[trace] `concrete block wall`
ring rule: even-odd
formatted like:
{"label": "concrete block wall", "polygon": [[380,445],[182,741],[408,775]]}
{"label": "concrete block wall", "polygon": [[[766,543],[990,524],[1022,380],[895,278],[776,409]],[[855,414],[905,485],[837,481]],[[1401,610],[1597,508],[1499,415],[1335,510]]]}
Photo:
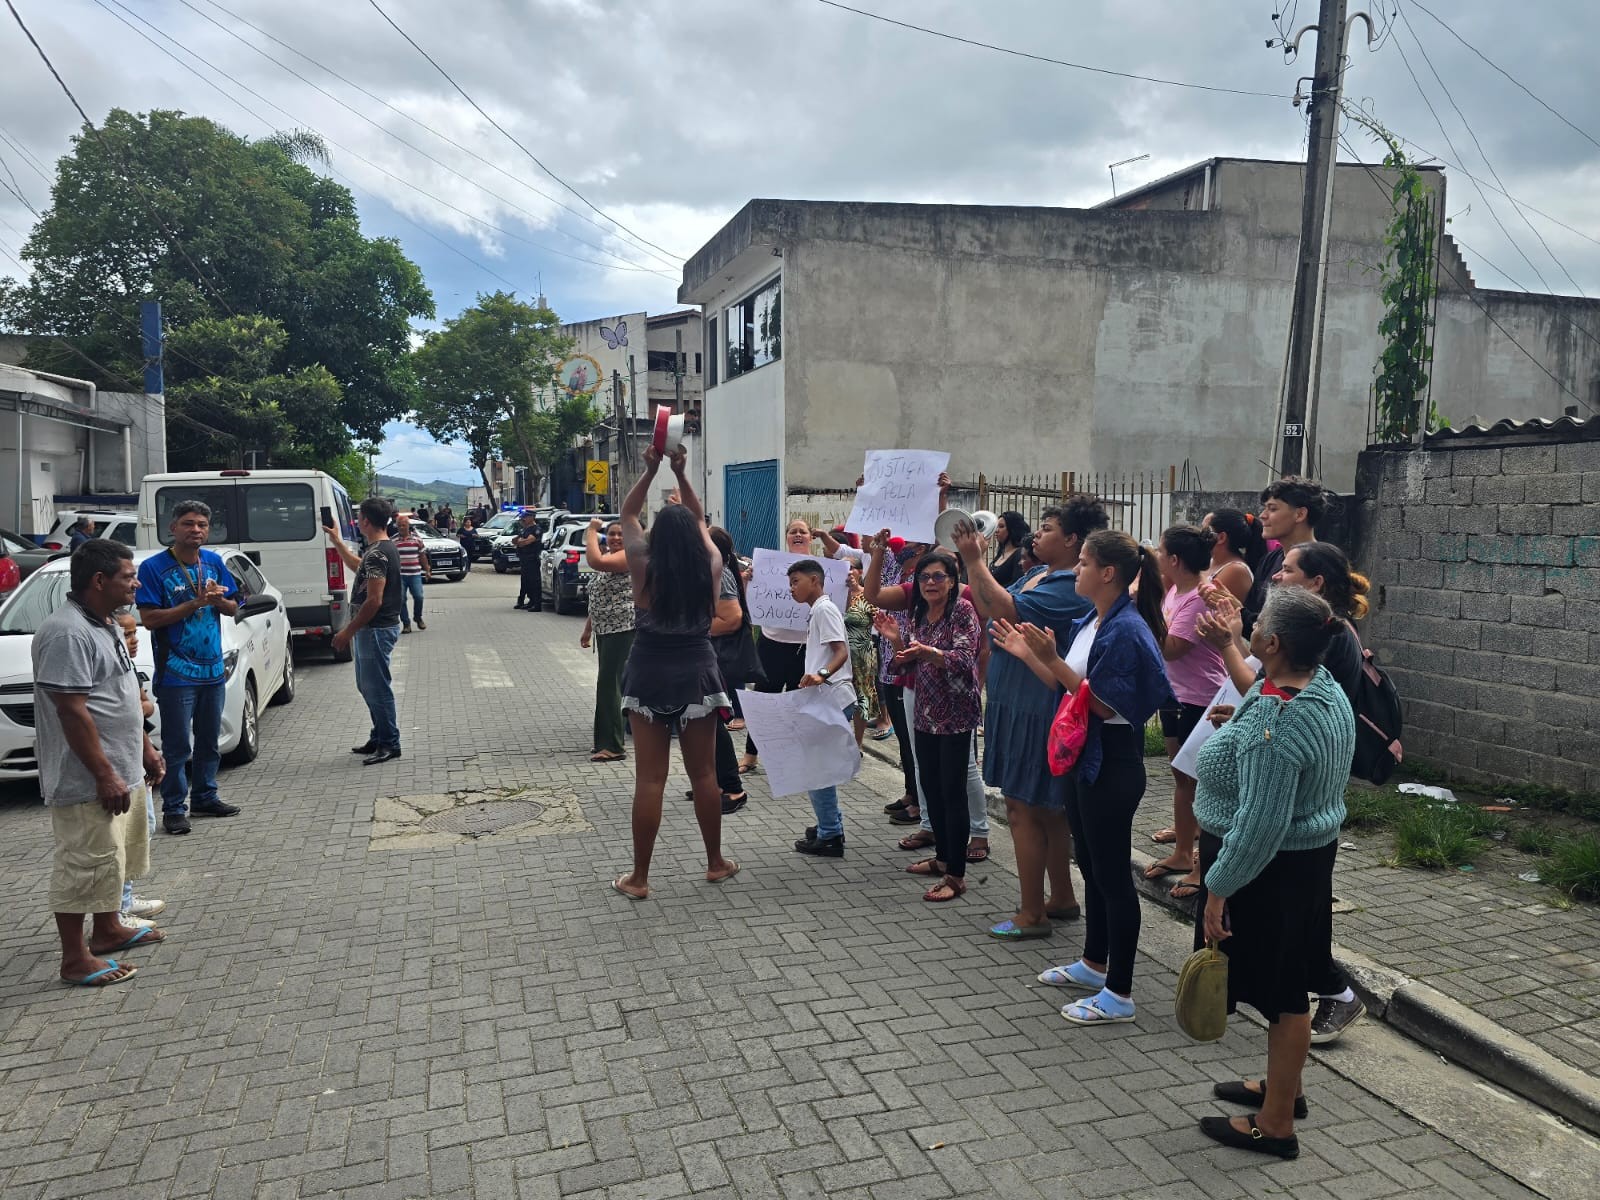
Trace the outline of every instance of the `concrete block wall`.
{"label": "concrete block wall", "polygon": [[1355,557],[1373,582],[1373,611],[1361,631],[1405,699],[1407,760],[1429,763],[1464,781],[1527,783],[1600,794],[1600,421],[1563,430],[1563,440],[1530,436],[1437,438],[1424,449],[1380,449],[1363,453],[1358,470]]}

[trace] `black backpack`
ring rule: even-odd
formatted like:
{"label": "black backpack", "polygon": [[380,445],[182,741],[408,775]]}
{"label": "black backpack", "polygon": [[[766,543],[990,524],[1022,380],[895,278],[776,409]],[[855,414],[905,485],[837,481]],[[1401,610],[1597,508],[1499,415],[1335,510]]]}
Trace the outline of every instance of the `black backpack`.
{"label": "black backpack", "polygon": [[1353,705],[1356,728],[1356,742],[1351,774],[1377,785],[1385,783],[1403,760],[1403,750],[1400,738],[1403,726],[1403,709],[1399,693],[1388,676],[1377,664],[1371,651],[1361,646],[1358,635],[1357,643],[1361,656],[1361,671],[1358,677]]}

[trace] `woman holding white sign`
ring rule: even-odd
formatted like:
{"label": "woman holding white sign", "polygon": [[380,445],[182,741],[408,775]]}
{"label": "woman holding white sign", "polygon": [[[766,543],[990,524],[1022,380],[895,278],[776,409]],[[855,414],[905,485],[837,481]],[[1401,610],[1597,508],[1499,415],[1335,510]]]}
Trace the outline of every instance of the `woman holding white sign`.
{"label": "woman holding white sign", "polygon": [[681,502],[661,507],[647,536],[639,519],[664,454],[653,445],[644,449],[645,470],[624,501],[621,514],[624,546],[636,610],[635,637],[623,675],[623,705],[629,714],[635,749],[636,773],[632,817],[634,868],[612,882],[616,891],[638,901],[649,897],[648,873],[659,827],[673,730],[678,732],[685,768],[692,782],[696,816],[705,847],[707,882],[719,882],[734,875],[740,868],[721,854],[722,795],[716,777],[714,753],[716,714],[730,705],[709,636],[716,607],[723,558],[708,535],[702,506],[685,474],[686,454],[681,447],[670,454]]}

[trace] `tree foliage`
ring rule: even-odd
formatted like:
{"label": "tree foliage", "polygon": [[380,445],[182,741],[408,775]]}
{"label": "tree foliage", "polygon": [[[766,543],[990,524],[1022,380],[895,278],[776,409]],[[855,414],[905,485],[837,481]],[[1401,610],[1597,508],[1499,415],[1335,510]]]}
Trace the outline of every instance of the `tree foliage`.
{"label": "tree foliage", "polygon": [[1437,408],[1432,404],[1429,384],[1433,350],[1435,279],[1439,225],[1435,196],[1424,184],[1419,171],[1405,154],[1400,140],[1365,111],[1345,110],[1387,148],[1383,166],[1397,174],[1391,193],[1394,214],[1385,234],[1386,255],[1381,270],[1381,294],[1384,311],[1377,328],[1384,345],[1376,368],[1375,387],[1377,415],[1376,436],[1380,442],[1410,441],[1422,429],[1438,429],[1444,424]]}
{"label": "tree foliage", "polygon": [[162,110],[140,115],[114,109],[99,130],[84,130],[58,164],[50,205],[22,250],[33,277],[0,288],[0,315],[18,332],[50,336],[30,349],[29,365],[93,377],[110,388],[138,388],[143,368],[137,307],[142,299],[160,299],[169,333],[166,365],[174,458],[193,462],[235,459],[242,449],[264,449],[273,461],[339,456],[355,437],[376,440],[384,423],[409,411],[414,399],[408,359],[411,320],[433,316],[433,302],[418,269],[391,239],[364,237],[349,190],[303,165],[328,153],[316,136],[295,130],[252,143],[203,118]]}
{"label": "tree foliage", "polygon": [[599,419],[587,396],[570,396],[540,407],[535,395],[560,393],[556,380],[561,360],[575,348],[573,339],[560,335],[558,316],[548,308],[524,303],[506,292],[479,295],[476,303],[429,335],[413,356],[418,387],[417,423],[436,439],[466,443],[473,463],[490,487],[485,466],[496,453],[528,467],[535,492],[541,487],[553,459]]}

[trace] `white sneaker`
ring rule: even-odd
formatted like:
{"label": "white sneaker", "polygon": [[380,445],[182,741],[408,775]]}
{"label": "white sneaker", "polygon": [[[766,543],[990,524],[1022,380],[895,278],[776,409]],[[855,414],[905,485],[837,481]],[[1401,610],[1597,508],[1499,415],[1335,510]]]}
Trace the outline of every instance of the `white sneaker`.
{"label": "white sneaker", "polygon": [[122,912],[119,917],[121,924],[136,930],[155,927],[153,921],[135,915],[131,912]]}
{"label": "white sneaker", "polygon": [[149,899],[135,895],[127,911],[129,915],[144,918],[157,916],[165,910],[166,906],[164,901],[157,899]]}

